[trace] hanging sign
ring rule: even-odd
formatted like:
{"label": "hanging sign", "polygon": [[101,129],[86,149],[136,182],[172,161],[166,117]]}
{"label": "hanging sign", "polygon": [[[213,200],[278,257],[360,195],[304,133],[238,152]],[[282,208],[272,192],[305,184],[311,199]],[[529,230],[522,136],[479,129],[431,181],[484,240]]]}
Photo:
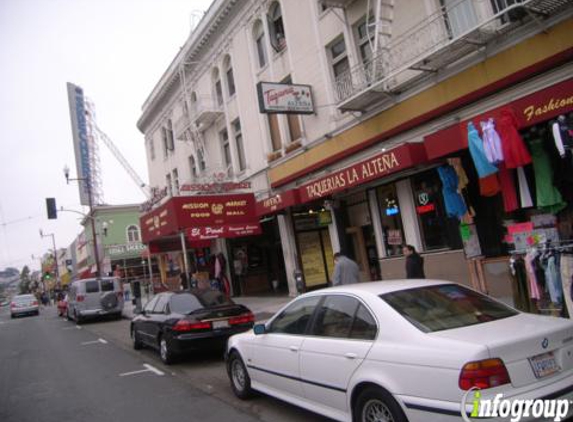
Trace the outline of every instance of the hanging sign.
{"label": "hanging sign", "polygon": [[297,114],[314,114],[314,109],[311,88],[309,85],[300,85],[280,83],[260,82],[257,85],[260,113],[274,113]]}

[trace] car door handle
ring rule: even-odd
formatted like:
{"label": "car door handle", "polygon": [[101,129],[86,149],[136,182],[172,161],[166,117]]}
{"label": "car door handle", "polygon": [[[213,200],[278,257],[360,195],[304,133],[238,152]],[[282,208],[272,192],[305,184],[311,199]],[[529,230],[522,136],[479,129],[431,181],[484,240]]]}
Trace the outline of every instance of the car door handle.
{"label": "car door handle", "polygon": [[355,353],[345,353],[345,357],[349,359],[355,359],[357,358],[357,354]]}
{"label": "car door handle", "polygon": [[297,352],[299,351],[299,347],[295,346],[290,346],[289,349],[293,352]]}

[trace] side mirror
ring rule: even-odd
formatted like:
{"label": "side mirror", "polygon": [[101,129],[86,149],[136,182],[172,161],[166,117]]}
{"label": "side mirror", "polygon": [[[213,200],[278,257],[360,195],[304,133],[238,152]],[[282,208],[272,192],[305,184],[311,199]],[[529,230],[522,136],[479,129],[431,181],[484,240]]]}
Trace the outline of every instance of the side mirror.
{"label": "side mirror", "polygon": [[257,324],[253,326],[253,331],[255,335],[261,335],[266,333],[266,328],[265,324]]}

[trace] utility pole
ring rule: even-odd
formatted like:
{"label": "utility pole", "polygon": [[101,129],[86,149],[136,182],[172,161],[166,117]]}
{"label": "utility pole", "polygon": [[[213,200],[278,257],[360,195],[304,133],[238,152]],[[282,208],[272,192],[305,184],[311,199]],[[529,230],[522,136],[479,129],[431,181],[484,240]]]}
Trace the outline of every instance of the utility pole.
{"label": "utility pole", "polygon": [[57,253],[56,245],[55,241],[55,237],[54,233],[44,234],[41,228],[39,231],[41,238],[47,237],[51,237],[52,239],[53,248],[54,254],[55,267],[56,285],[58,287],[60,286],[59,271]]}

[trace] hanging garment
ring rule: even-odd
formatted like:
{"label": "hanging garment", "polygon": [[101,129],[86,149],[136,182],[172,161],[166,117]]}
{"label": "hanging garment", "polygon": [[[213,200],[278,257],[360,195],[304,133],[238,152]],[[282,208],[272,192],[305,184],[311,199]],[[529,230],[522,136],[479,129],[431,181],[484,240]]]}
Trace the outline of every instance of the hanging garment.
{"label": "hanging garment", "polygon": [[552,302],[555,304],[561,304],[563,300],[563,294],[561,277],[559,269],[559,254],[552,254],[544,260],[544,265],[546,285]]}
{"label": "hanging garment", "polygon": [[469,183],[469,180],[464,168],[463,167],[461,159],[458,157],[453,158],[448,158],[447,161],[450,166],[454,169],[458,177],[458,187],[457,189],[460,194],[462,190],[466,188]]}
{"label": "hanging garment", "polygon": [[531,139],[530,146],[532,151],[536,190],[537,204],[537,208],[550,213],[556,213],[564,209],[567,205],[564,201],[559,191],[553,185],[553,174],[550,161],[548,156],[544,149],[542,139]]}
{"label": "hanging garment", "polygon": [[531,163],[531,156],[526,147],[517,129],[517,120],[511,110],[506,109],[501,111],[498,121],[498,132],[502,142],[502,147],[504,159],[507,167],[511,169],[524,166]]}
{"label": "hanging garment", "polygon": [[524,312],[533,312],[534,309],[529,299],[528,284],[527,274],[523,258],[520,257],[516,258],[511,258],[510,262],[511,272],[513,280],[512,288],[513,294],[514,306],[518,309]]}
{"label": "hanging garment", "polygon": [[462,197],[457,191],[458,185],[458,178],[454,169],[450,165],[445,165],[437,168],[442,184],[442,192],[444,199],[445,206],[448,217],[454,217],[461,219],[468,211],[465,203]]}
{"label": "hanging garment", "polygon": [[500,163],[499,168],[499,178],[504,205],[505,212],[511,212],[519,208],[514,178],[512,171],[507,169],[504,163]]}
{"label": "hanging garment", "polygon": [[523,167],[518,167],[517,171],[518,175],[518,180],[521,208],[525,208],[532,207],[533,203],[527,180]]}
{"label": "hanging garment", "polygon": [[488,161],[485,154],[483,142],[480,137],[478,132],[472,122],[468,122],[468,146],[478,174],[480,178],[486,177],[497,172],[497,168]]}
{"label": "hanging garment", "polygon": [[490,118],[486,121],[481,121],[480,123],[482,130],[483,141],[484,145],[484,149],[486,157],[490,163],[497,165],[498,163],[502,162],[504,158],[501,144],[501,140],[495,128],[494,118]]}
{"label": "hanging garment", "polygon": [[570,319],[573,319],[573,282],[572,284],[573,276],[573,255],[564,254],[561,255],[560,266],[561,274],[562,288],[564,295],[564,300],[567,311]]}
{"label": "hanging garment", "polygon": [[534,263],[537,253],[535,250],[530,250],[526,255],[524,259],[529,285],[529,289],[530,299],[538,300],[542,297],[538,286],[536,273]]}
{"label": "hanging garment", "polygon": [[482,196],[489,197],[497,195],[500,191],[500,185],[498,179],[497,174],[491,174],[491,175],[479,179],[480,195]]}
{"label": "hanging garment", "polygon": [[557,121],[552,124],[552,132],[555,144],[559,153],[561,157],[565,157],[565,150],[561,133],[559,125]]}

